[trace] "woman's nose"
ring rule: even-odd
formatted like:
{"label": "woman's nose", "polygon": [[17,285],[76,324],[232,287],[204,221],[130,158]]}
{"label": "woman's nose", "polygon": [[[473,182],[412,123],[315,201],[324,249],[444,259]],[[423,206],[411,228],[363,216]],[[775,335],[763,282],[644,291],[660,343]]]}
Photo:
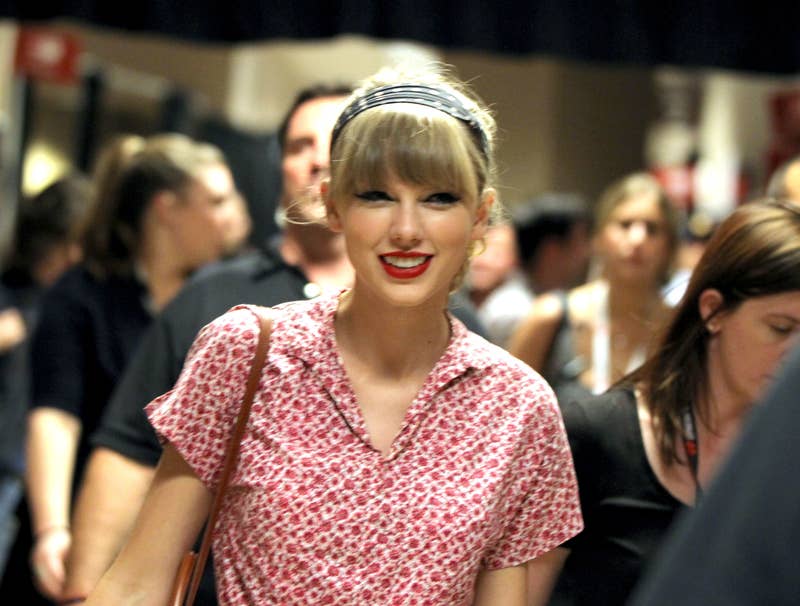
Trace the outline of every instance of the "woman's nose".
{"label": "woman's nose", "polygon": [[417,204],[413,202],[405,202],[401,201],[396,204],[393,215],[390,236],[393,242],[399,245],[406,247],[413,246],[421,240],[422,228]]}
{"label": "woman's nose", "polygon": [[635,221],[630,226],[628,230],[628,237],[633,244],[640,244],[646,240],[648,231],[646,223],[642,221]]}

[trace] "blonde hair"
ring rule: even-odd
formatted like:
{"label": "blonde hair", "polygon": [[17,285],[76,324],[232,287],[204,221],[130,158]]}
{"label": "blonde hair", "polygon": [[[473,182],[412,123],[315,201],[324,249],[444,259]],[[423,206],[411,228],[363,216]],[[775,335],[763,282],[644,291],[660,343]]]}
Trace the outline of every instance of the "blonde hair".
{"label": "blonde hair", "polygon": [[411,103],[398,103],[374,107],[355,116],[343,127],[341,135],[331,145],[331,197],[335,199],[345,197],[366,186],[384,182],[390,174],[410,183],[435,185],[480,199],[486,189],[493,186],[495,175],[494,154],[495,122],[487,107],[462,84],[447,74],[446,69],[438,64],[422,72],[384,69],[363,83],[348,99],[348,105],[362,98],[372,90],[387,85],[405,83],[431,86],[456,97],[474,117],[483,136],[482,141],[467,124],[437,109]]}
{"label": "blonde hair", "polygon": [[96,276],[129,275],[133,272],[134,261],[142,236],[142,219],[154,196],[161,191],[183,192],[206,166],[225,163],[223,152],[213,145],[196,141],[184,135],[175,133],[163,133],[144,138],[134,135],[118,137],[102,150],[95,167],[96,197],[82,237],[86,264]]}
{"label": "blonde hair", "polygon": [[[469,124],[443,110],[412,102],[392,103],[369,108],[349,119],[331,145],[330,198],[336,200],[347,199],[354,192],[384,183],[392,176],[408,183],[429,185],[458,193],[480,204],[487,191],[493,188],[496,170],[494,159],[496,124],[488,108],[463,84],[450,75],[444,66],[436,64],[423,71],[408,71],[397,69],[383,69],[357,88],[348,100],[348,107],[378,88],[395,84],[424,85],[456,98],[473,120]],[[459,288],[467,271],[470,259],[481,250],[483,242],[473,242],[465,253],[465,261],[451,285],[453,291]],[[495,202],[490,211],[493,218],[502,216],[500,204]]]}
{"label": "blonde hair", "polygon": [[647,172],[636,172],[620,178],[609,185],[601,194],[596,205],[594,215],[594,233],[598,234],[607,226],[613,213],[619,206],[635,197],[647,195],[652,197],[656,202],[665,221],[668,240],[668,253],[661,279],[664,283],[669,275],[673,266],[677,252],[681,217],[678,211],[656,178]]}

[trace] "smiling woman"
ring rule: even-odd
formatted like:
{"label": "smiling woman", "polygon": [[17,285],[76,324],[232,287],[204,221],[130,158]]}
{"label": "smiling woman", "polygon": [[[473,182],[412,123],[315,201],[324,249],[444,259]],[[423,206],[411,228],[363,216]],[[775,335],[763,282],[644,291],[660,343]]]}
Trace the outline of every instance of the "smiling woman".
{"label": "smiling woman", "polygon": [[[214,532],[220,605],[263,603],[525,605],[527,567],[536,581],[552,571],[547,554],[582,528],[573,467],[554,394],[540,376],[508,353],[471,333],[447,311],[448,295],[463,272],[474,244],[483,237],[496,196],[491,186],[494,123],[486,110],[451,79],[435,71],[412,74],[380,74],[352,94],[332,133],[330,179],[320,187],[330,228],[343,233],[356,276],[352,289],[271,309],[270,350],[242,445],[242,459]],[[169,444],[131,541],[89,599],[89,604],[161,604],[184,549],[196,534],[218,476],[224,444],[239,407],[258,329],[257,310],[240,306],[215,321],[200,333],[175,388],[146,407],[150,421]],[[164,511],[175,512],[173,523],[164,524]],[[539,596],[528,594],[528,604],[540,604]]]}

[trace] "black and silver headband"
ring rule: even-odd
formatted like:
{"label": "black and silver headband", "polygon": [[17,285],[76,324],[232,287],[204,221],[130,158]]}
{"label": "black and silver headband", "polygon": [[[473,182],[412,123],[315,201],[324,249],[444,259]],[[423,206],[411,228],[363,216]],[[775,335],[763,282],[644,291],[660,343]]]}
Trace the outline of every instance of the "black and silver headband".
{"label": "black and silver headband", "polygon": [[331,140],[332,148],[345,125],[356,116],[369,109],[383,105],[398,103],[407,103],[426,106],[443,112],[465,123],[478,139],[482,153],[488,158],[489,152],[489,145],[488,138],[476,116],[454,95],[435,87],[417,84],[398,84],[379,87],[372,90],[363,96],[355,100],[344,109],[338,118],[333,130]]}

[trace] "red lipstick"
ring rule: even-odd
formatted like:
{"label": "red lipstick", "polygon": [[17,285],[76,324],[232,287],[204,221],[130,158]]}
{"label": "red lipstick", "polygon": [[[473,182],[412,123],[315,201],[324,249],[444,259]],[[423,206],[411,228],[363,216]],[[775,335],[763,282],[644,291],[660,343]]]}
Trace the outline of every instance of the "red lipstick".
{"label": "red lipstick", "polygon": [[399,279],[410,279],[415,278],[423,274],[429,268],[432,256],[421,253],[412,251],[394,251],[379,256],[380,261],[384,270],[389,276]]}

